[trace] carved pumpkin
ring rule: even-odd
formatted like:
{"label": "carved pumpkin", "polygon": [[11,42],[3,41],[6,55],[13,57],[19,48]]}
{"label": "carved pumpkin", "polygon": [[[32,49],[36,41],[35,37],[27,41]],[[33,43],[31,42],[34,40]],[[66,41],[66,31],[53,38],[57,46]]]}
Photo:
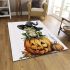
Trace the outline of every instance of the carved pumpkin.
{"label": "carved pumpkin", "polygon": [[44,37],[42,38],[40,38],[36,39],[38,38],[26,39],[24,43],[25,49],[26,51],[32,54],[45,54],[49,52],[50,50],[51,52],[51,43],[48,38]]}
{"label": "carved pumpkin", "polygon": [[65,48],[63,46],[58,43],[55,43],[52,47],[53,50],[56,51],[61,51]]}

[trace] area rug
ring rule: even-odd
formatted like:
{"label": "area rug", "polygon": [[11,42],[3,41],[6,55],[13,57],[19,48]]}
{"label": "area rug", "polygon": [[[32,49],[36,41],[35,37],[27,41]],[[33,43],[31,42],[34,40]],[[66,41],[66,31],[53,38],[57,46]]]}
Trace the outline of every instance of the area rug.
{"label": "area rug", "polygon": [[42,22],[37,20],[38,21],[33,21],[27,22],[29,21],[19,22],[8,22],[8,27],[10,40],[12,55],[13,62],[14,61],[18,61],[19,60],[26,59],[39,56],[44,55],[50,54],[49,55],[52,53],[53,55],[56,51],[57,52],[63,51],[68,49],[56,36],[52,34]]}

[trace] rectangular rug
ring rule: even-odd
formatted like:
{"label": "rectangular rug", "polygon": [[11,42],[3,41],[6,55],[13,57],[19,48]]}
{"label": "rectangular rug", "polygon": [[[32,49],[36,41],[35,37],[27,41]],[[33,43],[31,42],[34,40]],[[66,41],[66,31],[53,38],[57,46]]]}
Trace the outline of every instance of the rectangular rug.
{"label": "rectangular rug", "polygon": [[33,21],[27,22],[29,21],[19,22],[8,22],[9,35],[10,39],[11,48],[13,61],[17,61],[23,59],[27,59],[33,57],[39,56],[42,55],[46,55],[51,53],[54,54],[56,52],[58,52],[69,49],[56,37],[56,36],[52,34],[42,22],[37,20],[38,21]]}

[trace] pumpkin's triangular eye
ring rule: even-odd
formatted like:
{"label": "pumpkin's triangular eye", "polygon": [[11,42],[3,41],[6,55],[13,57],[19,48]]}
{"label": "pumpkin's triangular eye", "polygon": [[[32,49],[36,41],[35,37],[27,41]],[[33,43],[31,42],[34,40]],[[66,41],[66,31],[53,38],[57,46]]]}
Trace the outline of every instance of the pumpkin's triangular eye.
{"label": "pumpkin's triangular eye", "polygon": [[34,45],[34,43],[31,44]]}
{"label": "pumpkin's triangular eye", "polygon": [[41,44],[46,44],[43,42],[41,42]]}

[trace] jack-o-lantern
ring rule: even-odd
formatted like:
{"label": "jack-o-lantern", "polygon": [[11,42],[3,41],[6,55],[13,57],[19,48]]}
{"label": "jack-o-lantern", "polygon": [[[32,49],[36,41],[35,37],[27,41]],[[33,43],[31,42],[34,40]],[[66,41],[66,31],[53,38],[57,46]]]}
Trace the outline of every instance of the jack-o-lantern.
{"label": "jack-o-lantern", "polygon": [[51,43],[48,38],[44,37],[42,38],[40,38],[36,39],[38,38],[26,39],[24,43],[25,49],[26,51],[32,54],[45,54],[49,52],[50,50],[51,52]]}

